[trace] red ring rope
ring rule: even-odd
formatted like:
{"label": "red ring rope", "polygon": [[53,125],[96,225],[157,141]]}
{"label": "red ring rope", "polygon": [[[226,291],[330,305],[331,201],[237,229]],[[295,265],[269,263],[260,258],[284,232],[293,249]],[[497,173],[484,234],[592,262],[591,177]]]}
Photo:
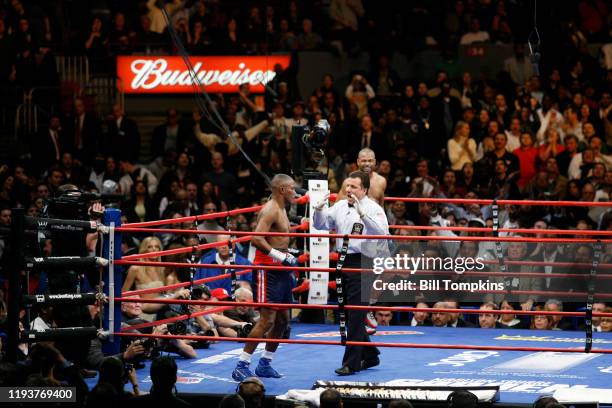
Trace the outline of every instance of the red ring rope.
{"label": "red ring rope", "polygon": [[[223,269],[235,269],[248,267],[252,269],[286,271],[315,272],[336,272],[335,268],[323,267],[303,267],[297,266],[289,268],[281,265],[224,265]],[[174,262],[118,260],[114,262],[117,265],[132,265],[147,266],[170,267],[180,267],[189,268],[194,267],[198,268],[215,269],[219,268],[219,264],[197,264]],[[370,272],[373,270],[366,268],[343,268],[343,272],[350,273],[355,273]],[[392,271],[394,273],[409,273],[409,272],[401,270]],[[445,271],[423,271],[425,274],[431,272],[447,272]],[[499,276],[514,276],[511,272]],[[538,273],[542,277],[550,277],[548,274]],[[610,275],[601,275],[606,277]],[[499,274],[502,272],[494,272]]]}
{"label": "red ring rope", "polygon": [[[409,236],[387,235],[347,235],[351,239],[389,240],[410,241],[466,241],[489,242],[513,242],[556,243],[612,243],[612,239],[603,239],[567,238],[563,239],[557,238],[513,237],[493,237],[471,236]],[[214,230],[172,229],[155,229],[124,227],[117,227],[116,232],[141,232],[160,233],[193,234],[230,235],[243,236],[286,237],[318,238],[341,239],[346,236],[342,234],[320,233],[273,232],[218,231]],[[151,254],[159,254],[164,251],[143,254],[129,255],[130,259],[134,259],[140,257],[152,257]],[[156,256],[162,256],[166,254],[161,254]]]}
{"label": "red ring rope", "polygon": [[548,206],[561,207],[565,206],[572,207],[612,207],[612,202],[608,202],[562,201],[527,200],[504,200],[482,199],[465,199],[418,197],[385,197],[383,201],[399,201],[417,203],[428,203],[451,204],[465,205],[466,204],[491,205],[495,200],[498,205],[536,206]]}
{"label": "red ring rope", "polygon": [[[195,247],[195,250],[203,250],[210,249],[226,245],[249,241],[252,239],[253,233],[249,232],[227,231],[216,231],[212,234],[212,230],[192,230],[157,229],[120,227],[115,229],[118,232],[134,231],[156,233],[163,233],[163,231],[168,231],[171,233],[179,233],[176,231],[190,231],[191,234],[200,235],[198,234],[223,235],[242,235],[242,237],[236,239],[226,240],[202,244]],[[121,259],[127,260],[149,258],[165,256],[186,253],[194,252],[194,247],[183,247],[170,250],[165,250],[125,256]],[[299,230],[304,228],[305,224],[300,224],[290,228],[290,230]]]}
{"label": "red ring rope", "polygon": [[[186,287],[191,286],[191,282],[180,282],[180,283],[159,287],[153,288],[136,290],[123,292],[121,296],[132,296],[148,294],[159,293],[165,291],[169,291]],[[194,279],[193,284],[198,285],[204,284],[229,278],[231,277],[231,273],[224,274],[195,280]],[[250,268],[245,270],[236,271],[236,275],[239,276],[253,272]],[[249,265],[240,265],[244,267]]]}
{"label": "red ring rope", "polygon": [[149,227],[163,225],[184,223],[191,222],[195,222],[212,219],[223,218],[245,213],[256,212],[262,209],[264,205],[244,208],[226,211],[200,215],[176,218],[134,223],[127,223],[123,226],[140,227]]}
{"label": "red ring rope", "polygon": [[189,314],[180,315],[165,319],[155,321],[151,322],[147,322],[134,325],[125,326],[121,328],[121,332],[127,332],[144,328],[152,327],[184,320],[201,316],[225,311],[234,308],[230,306],[226,306],[224,307],[218,307]]}
{"label": "red ring rope", "polygon": [[[345,305],[345,309],[368,311],[381,311],[445,313],[486,314],[538,315],[566,316],[571,317],[584,317],[586,312],[541,311],[505,310],[477,309],[426,308],[422,308],[403,306],[377,306]],[[178,304],[216,306],[230,306],[235,307],[239,306],[256,307],[287,309],[306,309],[329,310],[337,310],[338,305],[306,304],[293,304],[246,302],[199,300],[167,299],[146,299],[124,298],[116,298],[116,302]],[[593,312],[593,317],[612,317],[612,313],[607,313]]]}
{"label": "red ring rope", "polygon": [[[226,245],[228,245],[228,241],[219,241],[215,242],[198,245],[194,247],[185,247],[168,250],[166,250],[137,254],[129,255],[122,258],[124,260],[129,260],[147,258],[155,258],[159,257],[193,252],[195,250],[203,250],[210,249]],[[232,244],[249,241],[252,237],[250,235],[235,239],[229,241]],[[219,232],[225,232],[224,230]]]}
{"label": "red ring rope", "polygon": [[[366,342],[348,341],[344,344],[335,341],[315,340],[279,339],[257,338],[235,338],[210,336],[166,335],[160,335],[132,333],[124,333],[120,332],[113,335],[127,337],[144,337],[168,339],[198,340],[207,341],[223,341],[242,342],[265,343],[296,344],[346,346],[387,347],[397,348],[442,349],[460,349],[479,350],[502,351],[554,352],[584,353],[584,348],[570,348],[536,347],[500,346],[453,345],[445,344],[394,343],[386,342]],[[612,354],[612,349],[592,349],[590,353]]]}
{"label": "red ring rope", "polygon": [[[534,234],[559,235],[579,235],[608,236],[612,235],[612,231],[588,230],[571,230],[549,229],[534,229],[512,228],[499,228],[498,233]],[[491,228],[479,227],[457,227],[433,226],[399,225],[389,225],[389,229],[419,230],[432,231],[441,231],[472,232],[492,233],[495,231]]]}

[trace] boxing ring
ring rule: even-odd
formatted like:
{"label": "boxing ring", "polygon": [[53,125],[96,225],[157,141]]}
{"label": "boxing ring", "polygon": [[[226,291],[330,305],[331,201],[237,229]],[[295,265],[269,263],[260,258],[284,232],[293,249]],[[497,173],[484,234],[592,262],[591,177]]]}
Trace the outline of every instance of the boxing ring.
{"label": "boxing ring", "polygon": [[[494,385],[500,385],[500,403],[531,403],[541,394],[552,394],[559,389],[594,389],[609,388],[612,383],[612,355],[597,353],[569,353],[539,350],[547,348],[579,348],[584,339],[578,332],[519,330],[390,326],[383,328],[379,326],[377,333],[370,337],[372,341],[392,344],[411,343],[414,347],[381,347],[381,365],[358,373],[350,377],[350,381],[363,382],[388,382],[451,387]],[[264,378],[267,395],[281,395],[292,389],[310,389],[317,380],[336,381],[340,378],[333,373],[343,350],[337,346],[302,344],[281,344],[273,365],[284,377],[279,379]],[[227,394],[235,392],[236,382],[230,377],[242,349],[242,343],[220,342],[211,345],[209,349],[198,351],[198,359],[177,358],[178,374],[177,390],[181,393]],[[339,342],[338,328],[334,325],[302,324],[292,323],[292,339]],[[533,351],[473,350],[460,347],[451,349],[434,348],[414,349],[419,345],[460,345],[464,343],[482,347],[492,346],[533,348]],[[593,338],[597,347],[612,353],[612,333],[597,333]],[[141,389],[148,390],[152,384],[147,369],[137,371]],[[263,349],[261,344],[253,356],[258,359]],[[90,379],[89,386],[95,385],[95,379]]]}
{"label": "boxing ring", "polygon": [[[110,349],[118,350],[121,337],[201,340],[211,342],[209,349],[197,350],[197,359],[176,358],[179,372],[177,388],[180,393],[225,394],[235,392],[236,383],[231,376],[245,341],[281,343],[273,365],[284,376],[280,379],[264,378],[267,395],[281,395],[292,389],[310,389],[315,382],[347,380],[351,383],[376,383],[420,387],[458,387],[499,386],[498,403],[532,403],[538,396],[564,390],[611,394],[612,374],[612,333],[593,332],[592,317],[612,317],[610,313],[592,312],[593,301],[610,302],[612,293],[597,289],[595,281],[606,287],[611,278],[612,264],[600,262],[604,246],[612,244],[610,231],[499,228],[497,216],[498,206],[513,205],[551,206],[551,201],[481,200],[466,200],[388,197],[385,201],[402,201],[410,203],[473,204],[494,206],[494,227],[488,228],[390,225],[393,229],[463,232],[488,235],[449,235],[350,236],[327,233],[305,233],[309,226],[306,221],[292,227],[290,233],[201,230],[195,228],[169,228],[168,225],[190,223],[260,211],[261,206],[189,217],[121,225],[118,210],[110,210],[103,225],[92,229],[105,236],[105,293],[109,303],[104,308],[105,339],[110,341]],[[180,268],[219,268],[219,264],[206,264],[194,262],[163,262],[156,259],[163,256],[183,254],[249,241],[253,236],[286,236],[303,239],[308,238],[392,240],[403,242],[495,242],[497,259],[484,262],[498,270],[485,272],[469,271],[464,276],[491,276],[503,278],[511,275],[508,266],[549,266],[575,268],[583,273],[551,273],[531,272],[524,275],[549,279],[584,278],[589,282],[585,290],[570,293],[548,292],[547,296],[567,295],[579,302],[587,301],[586,310],[573,312],[498,310],[494,314],[537,315],[558,315],[585,322],[585,331],[453,328],[417,326],[380,326],[370,343],[348,342],[341,340],[337,325],[291,323],[291,337],[287,339],[224,338],[194,335],[159,335],[134,333],[120,327],[119,304],[128,302],[193,305],[206,305],[211,309],[133,326],[130,330],[179,321],[226,310],[236,302],[170,299],[141,299],[134,296],[166,292],[225,279],[234,279],[252,270],[287,270],[284,266],[254,265],[223,265],[226,274],[157,288],[121,292],[122,268],[133,265]],[[227,236],[227,240],[168,250],[122,256],[120,251],[121,233],[158,234],[189,234]],[[514,243],[582,245],[592,248],[592,261],[581,263],[505,259],[501,246]],[[354,374],[348,379],[338,377],[335,372],[345,344],[381,347],[381,365]],[[467,316],[492,312],[487,310],[417,308],[401,306],[341,306],[346,309],[387,310],[404,313],[424,312],[459,313]],[[265,304],[276,308],[313,309],[338,311],[339,306],[332,304]],[[611,203],[593,202],[555,202],[554,206],[591,207],[610,207]],[[337,272],[336,268],[300,266],[290,268],[298,273]],[[147,369],[137,371],[141,389],[147,391],[152,384]],[[364,273],[372,271],[361,268],[342,268],[343,273]],[[535,290],[512,290],[515,295],[544,294]],[[241,306],[259,308],[264,303],[240,302]],[[427,270],[427,275],[448,274],[448,271]],[[308,254],[303,254],[298,258],[302,264],[308,264]],[[296,204],[308,204],[308,196],[296,200]],[[264,348],[261,343],[253,356],[258,358]],[[503,236],[499,233],[520,233],[528,236]],[[338,260],[338,254],[331,252],[329,260]],[[492,290],[487,293],[506,294],[510,292]],[[54,261],[49,257],[40,264]],[[87,382],[93,387],[95,378]]]}

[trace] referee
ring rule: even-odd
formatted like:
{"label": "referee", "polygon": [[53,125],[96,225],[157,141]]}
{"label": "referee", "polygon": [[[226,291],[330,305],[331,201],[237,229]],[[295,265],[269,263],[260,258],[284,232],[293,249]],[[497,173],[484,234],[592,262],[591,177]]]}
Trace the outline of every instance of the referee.
{"label": "referee", "polygon": [[[325,196],[323,200],[314,206],[313,223],[314,227],[321,230],[330,230],[335,229],[337,234],[350,234],[354,229],[355,224],[361,224],[363,228],[363,234],[372,235],[389,235],[388,223],[383,208],[367,196],[370,181],[368,174],[362,171],[355,171],[350,174],[345,182],[345,192],[348,199],[339,201],[332,207],[324,209],[330,194]],[[350,239],[346,259],[343,267],[364,268],[371,269],[373,256],[386,256],[387,241]],[[352,346],[346,346],[342,362],[342,367],[335,370],[338,375],[351,375],[361,370],[376,366],[380,363],[378,356],[380,352],[376,347]],[[372,280],[369,274],[342,273],[345,305],[368,305]],[[369,337],[365,329],[364,321],[367,311],[363,310],[347,310],[347,341],[369,342]],[[342,239],[337,239],[335,247],[339,250],[342,246]]]}

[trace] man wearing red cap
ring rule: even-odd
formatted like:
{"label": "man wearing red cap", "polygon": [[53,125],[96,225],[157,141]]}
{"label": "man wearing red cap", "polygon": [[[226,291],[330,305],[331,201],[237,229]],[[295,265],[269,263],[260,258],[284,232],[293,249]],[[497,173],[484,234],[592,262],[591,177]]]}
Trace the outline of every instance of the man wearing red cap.
{"label": "man wearing red cap", "polygon": [[[265,204],[258,216],[256,232],[289,232],[290,223],[287,215],[286,206],[295,197],[295,182],[290,176],[283,174],[278,174],[271,180],[272,194],[271,199]],[[292,293],[293,281],[291,270],[276,271],[268,270],[259,270],[257,276],[257,303],[293,303]],[[277,265],[293,266],[297,265],[297,259],[287,252],[290,237],[284,236],[254,236],[251,241],[257,249],[254,265]],[[261,338],[265,336],[271,339],[283,338],[288,326],[289,318],[289,310],[285,309],[262,307],[260,311],[260,319],[250,333],[248,338]],[[242,381],[246,378],[254,376],[249,367],[254,352],[258,344],[254,342],[246,342],[238,363],[232,374],[232,378],[237,381]],[[263,377],[279,378],[282,376],[270,365],[279,343],[266,343],[265,350],[255,371],[256,376]]]}
{"label": "man wearing red cap", "polygon": [[222,288],[217,288],[211,291],[211,297],[212,297],[216,298],[219,302],[225,300],[229,298],[229,294],[226,289]]}

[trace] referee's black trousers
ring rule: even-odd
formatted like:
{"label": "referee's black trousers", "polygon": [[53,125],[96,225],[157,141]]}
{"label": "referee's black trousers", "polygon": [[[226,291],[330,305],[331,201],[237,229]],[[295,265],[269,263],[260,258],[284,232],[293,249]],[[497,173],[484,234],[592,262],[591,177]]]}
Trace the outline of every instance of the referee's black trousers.
{"label": "referee's black trousers", "polygon": [[[372,287],[371,277],[372,273],[364,272],[366,273],[342,273],[346,305],[367,305]],[[362,366],[362,360],[369,361],[374,360],[380,353],[376,347],[366,346],[346,346],[343,358],[342,365],[347,366],[354,371],[360,370]],[[346,321],[347,332],[347,341],[369,342],[370,340],[365,327],[365,318],[368,311],[356,310],[346,310],[347,322]],[[371,259],[365,257],[360,254],[347,254],[343,268],[372,268],[372,263]],[[364,291],[362,294],[362,287]]]}

